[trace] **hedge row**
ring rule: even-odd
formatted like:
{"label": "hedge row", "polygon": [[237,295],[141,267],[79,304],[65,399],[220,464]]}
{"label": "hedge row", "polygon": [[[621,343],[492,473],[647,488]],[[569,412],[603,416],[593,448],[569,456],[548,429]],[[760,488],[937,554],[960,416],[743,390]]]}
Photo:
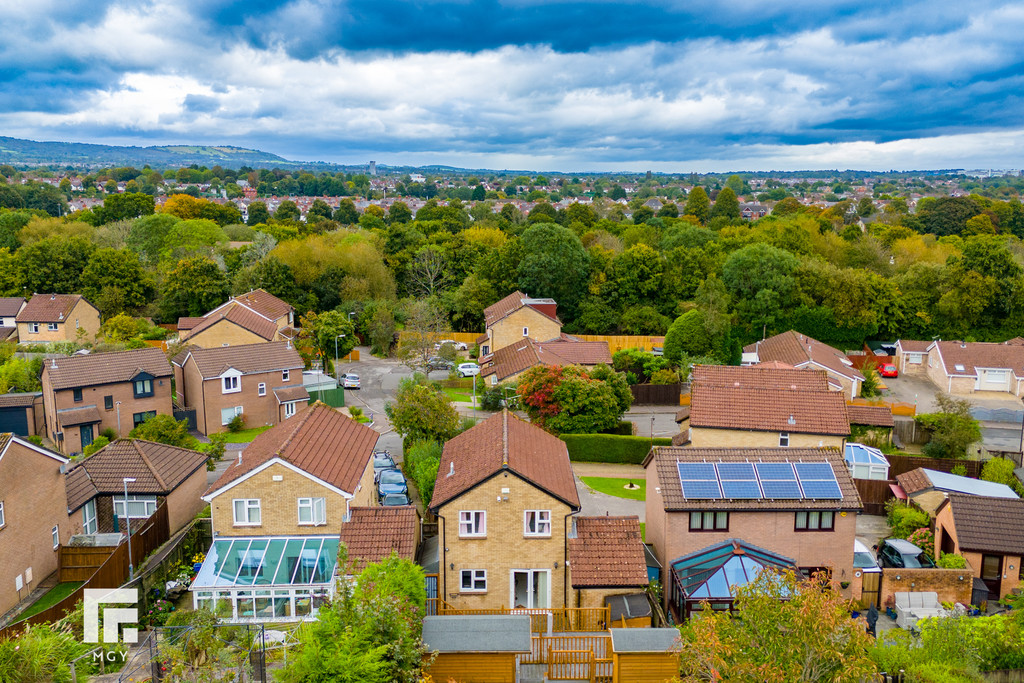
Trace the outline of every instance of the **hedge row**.
{"label": "hedge row", "polygon": [[[647,437],[598,434],[566,434],[559,436],[566,444],[571,461],[641,464],[649,452],[652,445],[652,438]],[[671,446],[671,438],[654,438],[653,442],[654,446]]]}

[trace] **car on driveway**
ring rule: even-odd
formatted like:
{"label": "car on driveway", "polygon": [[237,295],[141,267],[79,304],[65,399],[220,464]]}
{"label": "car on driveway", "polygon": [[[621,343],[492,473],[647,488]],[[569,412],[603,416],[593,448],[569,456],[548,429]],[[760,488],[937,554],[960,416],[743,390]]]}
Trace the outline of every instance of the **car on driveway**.
{"label": "car on driveway", "polygon": [[396,468],[395,462],[389,453],[382,451],[375,451],[373,455],[373,464],[375,481],[381,471]]}
{"label": "car on driveway", "polygon": [[360,379],[358,375],[349,373],[341,375],[340,379],[344,388],[359,389],[360,387]]}
{"label": "car on driveway", "polygon": [[467,377],[479,375],[480,371],[480,368],[478,364],[471,362],[466,362],[458,365],[456,369],[460,377]]}
{"label": "car on driveway", "polygon": [[865,573],[880,573],[881,569],[878,564],[875,557],[867,546],[859,540],[855,540],[854,545],[854,554],[853,567]]}
{"label": "car on driveway", "polygon": [[428,371],[443,370],[450,370],[454,368],[454,363],[438,356],[428,358],[426,365]]}
{"label": "car on driveway", "polygon": [[935,561],[917,546],[905,540],[899,539],[888,539],[881,543],[878,555],[879,563],[882,567],[901,568],[935,568]]}
{"label": "car on driveway", "polygon": [[382,497],[380,503],[383,506],[400,506],[409,505],[410,501],[407,494],[403,493],[391,493]]}
{"label": "car on driveway", "polygon": [[446,344],[451,344],[456,351],[464,351],[468,349],[468,347],[466,343],[454,341],[455,340],[442,340],[435,344],[435,350],[439,350]]}
{"label": "car on driveway", "polygon": [[408,494],[408,486],[405,478],[401,471],[394,469],[386,469],[381,471],[377,477],[377,482],[378,496],[381,499],[390,494]]}
{"label": "car on driveway", "polygon": [[895,364],[887,363],[879,366],[878,369],[879,374],[883,377],[890,378],[897,378],[899,375],[898,370]]}

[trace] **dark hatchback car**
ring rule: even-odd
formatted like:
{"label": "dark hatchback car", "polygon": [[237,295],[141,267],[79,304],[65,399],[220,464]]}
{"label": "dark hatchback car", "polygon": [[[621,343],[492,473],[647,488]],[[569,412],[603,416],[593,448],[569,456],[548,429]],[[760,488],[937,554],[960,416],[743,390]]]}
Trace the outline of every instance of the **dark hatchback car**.
{"label": "dark hatchback car", "polygon": [[882,567],[899,568],[936,568],[934,560],[915,545],[902,539],[888,539],[882,543],[878,551],[879,563]]}
{"label": "dark hatchback car", "polygon": [[377,483],[378,495],[382,499],[389,494],[408,494],[408,488],[406,480],[403,474],[398,469],[385,469],[380,472],[377,478]]}

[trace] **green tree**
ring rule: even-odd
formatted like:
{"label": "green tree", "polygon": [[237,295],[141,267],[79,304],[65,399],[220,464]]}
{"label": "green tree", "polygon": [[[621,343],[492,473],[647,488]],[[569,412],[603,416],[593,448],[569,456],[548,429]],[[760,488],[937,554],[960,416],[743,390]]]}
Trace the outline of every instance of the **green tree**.
{"label": "green tree", "polygon": [[138,192],[128,192],[123,194],[108,195],[105,199],[102,206],[94,208],[93,213],[96,219],[96,224],[98,225],[120,220],[131,219],[154,214],[155,204],[153,196]]}
{"label": "green tree", "polygon": [[417,372],[413,377],[404,379],[400,382],[395,400],[386,404],[385,411],[394,429],[404,440],[409,442],[434,440],[442,443],[452,438],[459,433],[459,417],[451,401],[446,394],[434,387],[426,384],[426,377]]}
{"label": "green tree", "polygon": [[686,622],[680,629],[682,651],[680,677],[681,683],[698,683],[708,681],[758,681],[766,683],[860,683],[871,679],[878,671],[867,651],[872,641],[861,622],[850,619],[848,602],[838,591],[832,590],[823,574],[805,582],[791,572],[762,571],[751,583],[737,588],[733,611],[718,612],[707,610]]}
{"label": "green tree", "polygon": [[175,225],[181,221],[178,217],[169,214],[159,213],[133,221],[126,239],[127,246],[141,256],[144,262],[153,264],[158,261],[168,236]]}
{"label": "green tree", "polygon": [[412,220],[412,213],[407,204],[401,201],[396,201],[389,206],[388,215],[388,224],[393,225],[408,223]]}
{"label": "green tree", "polygon": [[865,196],[860,199],[857,206],[858,215],[863,218],[871,216],[875,209],[873,201],[870,197]]}
{"label": "green tree", "polygon": [[93,253],[81,275],[81,292],[85,298],[95,303],[105,318],[126,311],[135,311],[146,305],[155,296],[155,285],[149,274],[143,267],[136,254],[130,251],[102,248]]}
{"label": "green tree", "polygon": [[759,329],[765,324],[771,329],[785,312],[795,304],[798,291],[795,273],[800,261],[788,252],[764,243],[753,243],[743,247],[730,255],[722,267],[722,279],[733,298],[738,318],[747,322],[751,329]]}
{"label": "green tree", "polygon": [[189,434],[188,421],[184,419],[177,421],[171,415],[159,414],[149,418],[133,429],[129,434],[130,438],[156,442],[178,447],[197,450],[199,445],[198,440]]}
{"label": "green tree", "polygon": [[0,296],[17,296],[23,294],[23,279],[21,262],[17,255],[11,253],[9,247],[0,247]]}
{"label": "green tree", "polygon": [[442,453],[442,445],[435,441],[418,441],[413,443],[405,453],[403,466],[414,481],[424,503],[428,505],[431,500],[439,468],[439,464]]}
{"label": "green tree", "polygon": [[657,213],[657,216],[663,218],[675,218],[679,216],[678,206],[672,202],[667,202],[661,207]]}
{"label": "green tree", "polygon": [[608,432],[615,428],[629,404],[619,390],[621,385],[628,392],[624,378],[609,383],[607,371],[599,371],[597,377],[580,366],[566,366],[562,367],[538,365],[527,370],[519,377],[518,392],[524,408],[532,421],[553,433],[595,433]]}
{"label": "green tree", "polygon": [[247,212],[247,224],[251,226],[259,224],[268,224],[271,217],[269,211],[265,202],[257,201],[249,204]]}
{"label": "green tree", "polygon": [[629,307],[642,303],[657,303],[661,297],[663,262],[659,253],[646,244],[641,243],[634,245],[615,257],[612,262],[612,279],[609,283],[613,292],[614,298],[622,307]]}
{"label": "green tree", "polygon": [[218,306],[228,298],[229,290],[227,279],[216,263],[208,258],[192,258],[179,261],[165,276],[160,307],[162,318],[167,321],[175,321],[181,316],[198,317]]}
{"label": "green tree", "polygon": [[318,314],[311,312],[301,317],[300,332],[300,338],[313,347],[323,363],[324,368],[333,367],[334,359],[346,356],[354,349],[358,342],[352,322],[347,314],[337,310],[333,310]]}
{"label": "green tree", "polygon": [[351,199],[346,198],[341,201],[337,210],[334,211],[333,219],[338,222],[345,225],[353,225],[359,223],[359,213]]}
{"label": "green tree", "polygon": [[703,316],[699,310],[693,309],[681,315],[670,326],[665,336],[664,349],[664,355],[667,360],[676,365],[680,363],[684,355],[707,355],[713,351],[713,342],[704,324]]}
{"label": "green tree", "polygon": [[290,200],[284,200],[279,205],[274,214],[274,218],[278,220],[289,221],[287,220],[298,221],[301,217],[301,212],[295,202]]}
{"label": "green tree", "polygon": [[737,174],[732,175],[726,180],[725,187],[733,192],[736,196],[744,194],[745,184],[742,178]]}
{"label": "green tree", "polygon": [[518,270],[518,284],[523,291],[534,297],[551,297],[558,303],[560,310],[566,311],[567,317],[573,317],[584,294],[589,273],[589,257],[578,236],[567,228],[552,223],[539,223],[528,228],[521,237],[522,257]]}
{"label": "green tree", "polygon": [[981,433],[979,424],[970,413],[970,402],[965,399],[957,399],[945,393],[939,393],[934,397],[939,409],[936,413],[923,414],[915,417],[916,421],[930,432],[931,440],[922,448],[927,456],[940,458],[966,458],[969,445],[981,441]]}
{"label": "green tree", "polygon": [[123,343],[138,336],[140,332],[140,325],[138,320],[124,313],[119,313],[106,320],[103,324],[102,332],[105,340],[112,343]]}
{"label": "green tree", "polygon": [[697,186],[690,193],[687,199],[684,211],[684,215],[694,216],[702,224],[707,224],[710,217],[710,201],[706,192],[703,187]]}
{"label": "green tree", "polygon": [[740,208],[736,193],[731,188],[727,187],[720,191],[710,212],[710,218],[715,219],[721,217],[731,220],[740,219]]}
{"label": "green tree", "polygon": [[330,206],[323,200],[318,198],[314,200],[307,214],[307,218],[318,217],[329,220],[332,219],[333,212]]}
{"label": "green tree", "polygon": [[81,276],[96,247],[84,237],[72,237],[68,238],[53,236],[39,241],[21,248],[17,253],[20,262],[24,286],[29,292],[48,293],[78,293],[81,285]]}
{"label": "green tree", "polygon": [[1024,496],[1024,487],[1015,474],[1016,463],[1008,458],[993,457],[987,461],[983,465],[980,477],[983,480],[1007,485],[1019,495]]}

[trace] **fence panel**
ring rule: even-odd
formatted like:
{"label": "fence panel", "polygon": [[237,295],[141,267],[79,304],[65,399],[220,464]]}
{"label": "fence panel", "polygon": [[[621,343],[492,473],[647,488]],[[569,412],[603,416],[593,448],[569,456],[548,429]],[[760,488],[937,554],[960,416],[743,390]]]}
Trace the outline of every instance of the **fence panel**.
{"label": "fence panel", "polygon": [[589,650],[551,650],[548,663],[547,680],[584,681],[593,681],[593,673],[594,653]]}
{"label": "fence panel", "polygon": [[96,547],[60,546],[58,551],[59,573],[59,582],[87,581],[95,572],[109,558],[115,547]]}
{"label": "fence panel", "polygon": [[330,406],[337,408],[346,406],[345,399],[345,390],[340,387],[335,389],[315,390],[310,392],[310,397],[312,401],[320,401]]}
{"label": "fence panel", "polygon": [[892,482],[888,480],[878,480],[854,479],[854,483],[864,505],[863,513],[873,515],[885,515],[885,510],[884,505],[886,501],[894,496],[889,486]]}
{"label": "fence panel", "polygon": [[953,468],[962,465],[966,470],[966,477],[979,478],[982,465],[980,461],[968,460],[941,459],[918,456],[886,455],[890,465],[890,478],[893,479],[897,476],[920,467],[945,472],[952,472]]}
{"label": "fence panel", "polygon": [[665,385],[643,384],[630,385],[630,389],[633,396],[633,400],[634,404],[656,405],[680,405],[681,385],[677,383]]}

